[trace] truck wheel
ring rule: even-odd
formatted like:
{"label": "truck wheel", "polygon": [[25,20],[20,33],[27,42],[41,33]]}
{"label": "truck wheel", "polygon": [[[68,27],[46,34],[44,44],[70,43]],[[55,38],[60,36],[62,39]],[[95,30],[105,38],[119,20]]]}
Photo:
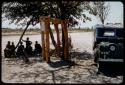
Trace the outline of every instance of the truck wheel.
{"label": "truck wheel", "polygon": [[99,51],[95,50],[94,55],[94,62],[97,63],[98,63],[98,59],[99,57],[98,52]]}
{"label": "truck wheel", "polygon": [[99,66],[98,70],[101,72],[103,72],[105,68],[105,63],[103,62],[99,62]]}
{"label": "truck wheel", "polygon": [[97,63],[97,57],[95,55],[94,62]]}

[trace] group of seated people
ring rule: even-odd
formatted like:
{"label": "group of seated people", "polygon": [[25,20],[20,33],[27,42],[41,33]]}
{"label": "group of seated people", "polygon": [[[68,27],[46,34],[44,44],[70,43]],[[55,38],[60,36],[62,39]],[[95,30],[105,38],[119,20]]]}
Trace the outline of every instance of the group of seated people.
{"label": "group of seated people", "polygon": [[[31,40],[30,42],[28,37],[27,40],[23,40],[19,43],[19,47],[18,45],[16,52],[15,50],[15,46],[13,41],[11,45],[9,40],[8,42],[5,49],[4,50],[4,55],[5,57],[9,57],[13,55],[14,56],[20,57],[21,56],[26,56],[24,57],[32,56],[41,55],[42,51],[42,48],[40,44],[38,44],[38,41],[35,41],[35,43],[34,48],[35,46],[34,50],[31,45],[32,44]],[[23,44],[24,41],[26,44],[26,48]]]}
{"label": "group of seated people", "polygon": [[14,51],[15,47],[14,43],[13,41],[11,45],[9,40],[8,42],[5,49],[4,50],[4,55],[5,57],[9,57],[12,52]]}

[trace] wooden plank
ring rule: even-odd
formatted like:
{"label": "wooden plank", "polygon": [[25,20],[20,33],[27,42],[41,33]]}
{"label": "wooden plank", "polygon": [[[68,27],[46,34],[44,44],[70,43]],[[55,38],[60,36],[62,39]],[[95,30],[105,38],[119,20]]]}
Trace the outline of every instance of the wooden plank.
{"label": "wooden plank", "polygon": [[50,61],[49,50],[50,46],[49,39],[49,32],[50,20],[49,19],[51,18],[46,18],[45,21],[45,31],[46,37],[45,44],[46,48],[45,46],[46,51],[45,49],[46,58],[46,62],[49,62]]}
{"label": "wooden plank", "polygon": [[45,49],[45,38],[44,34],[45,34],[43,30],[42,33],[42,54],[43,60],[46,60]]}
{"label": "wooden plank", "polygon": [[45,39],[45,35],[44,37],[45,31],[45,24],[43,20],[41,19],[40,18],[40,22],[41,32],[41,36],[42,48],[42,54],[43,60],[46,60],[45,55],[45,41],[44,43]]}

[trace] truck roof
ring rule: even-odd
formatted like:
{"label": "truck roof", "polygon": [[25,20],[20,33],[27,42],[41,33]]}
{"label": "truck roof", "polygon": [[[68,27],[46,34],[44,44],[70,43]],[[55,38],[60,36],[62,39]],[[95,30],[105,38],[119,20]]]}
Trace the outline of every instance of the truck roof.
{"label": "truck roof", "polygon": [[123,29],[123,27],[118,25],[106,25],[98,24],[93,27],[95,28],[119,28]]}

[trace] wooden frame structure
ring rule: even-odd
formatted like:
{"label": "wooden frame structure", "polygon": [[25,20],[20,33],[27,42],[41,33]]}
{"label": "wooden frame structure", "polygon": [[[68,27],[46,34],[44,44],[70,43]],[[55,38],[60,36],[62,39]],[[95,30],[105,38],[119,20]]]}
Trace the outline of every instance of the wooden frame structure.
{"label": "wooden frame structure", "polygon": [[49,53],[50,49],[50,40],[49,42],[50,37],[49,34],[51,34],[50,31],[51,27],[50,29],[50,23],[51,21],[54,25],[55,29],[57,36],[56,34],[57,38],[57,42],[55,44],[57,45],[55,46],[56,52],[58,57],[60,57],[61,48],[60,45],[61,45],[59,33],[58,25],[61,24],[62,30],[64,33],[64,38],[65,42],[64,47],[64,59],[69,59],[69,53],[68,38],[68,32],[67,28],[68,24],[68,20],[62,20],[55,18],[51,18],[47,16],[42,16],[44,17],[40,17],[40,23],[41,29],[41,33],[42,47],[42,54],[43,60],[46,60],[44,61],[49,62],[50,61],[50,57]]}

